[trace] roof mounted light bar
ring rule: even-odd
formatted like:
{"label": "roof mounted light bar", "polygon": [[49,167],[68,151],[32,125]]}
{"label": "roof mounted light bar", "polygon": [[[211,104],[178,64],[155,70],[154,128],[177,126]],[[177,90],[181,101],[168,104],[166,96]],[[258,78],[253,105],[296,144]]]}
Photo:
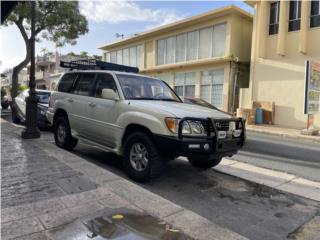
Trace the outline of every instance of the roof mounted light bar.
{"label": "roof mounted light bar", "polygon": [[137,73],[139,72],[139,68],[135,67],[133,67],[117,64],[106,62],[100,60],[92,59],[85,59],[81,60],[77,60],[68,62],[62,61],[60,61],[60,67],[64,68],[68,68],[71,70],[77,69],[78,70],[107,70],[125,72]]}

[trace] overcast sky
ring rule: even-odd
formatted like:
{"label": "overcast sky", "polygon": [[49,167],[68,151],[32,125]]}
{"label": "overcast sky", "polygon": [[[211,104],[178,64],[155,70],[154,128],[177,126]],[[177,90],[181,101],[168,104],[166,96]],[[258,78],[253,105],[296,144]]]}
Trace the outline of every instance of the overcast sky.
{"label": "overcast sky", "polygon": [[[66,45],[59,50],[62,54],[72,52],[78,53],[82,51],[86,51],[90,54],[101,55],[97,47],[105,43],[111,42],[116,40],[115,33],[123,34],[126,36],[141,32],[152,28],[158,26],[166,24],[217,8],[233,4],[238,6],[247,11],[252,13],[253,9],[241,1],[148,1],[135,1],[120,0],[116,1],[80,1],[80,7],[81,13],[87,17],[89,22],[89,33],[79,38],[75,46]],[[0,31],[0,63],[1,61],[0,72],[7,68],[11,68],[23,60],[25,53],[25,45],[18,29],[14,26],[5,27],[1,26]],[[46,41],[42,41],[36,44],[36,51],[40,56],[42,48],[46,48],[50,51],[56,51],[55,44]]]}

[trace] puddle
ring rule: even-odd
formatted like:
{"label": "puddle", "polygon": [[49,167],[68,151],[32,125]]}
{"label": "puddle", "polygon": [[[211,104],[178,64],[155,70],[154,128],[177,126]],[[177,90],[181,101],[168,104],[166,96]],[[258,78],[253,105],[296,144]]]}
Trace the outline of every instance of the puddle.
{"label": "puddle", "polygon": [[103,211],[100,215],[95,213],[95,216],[84,220],[71,223],[49,232],[49,236],[54,240],[63,239],[68,239],[87,240],[91,239],[96,240],[148,240],[146,239],[155,240],[189,240],[193,239],[189,237],[165,222],[159,220],[151,216],[130,210],[126,211],[122,210],[123,211],[107,211]]}

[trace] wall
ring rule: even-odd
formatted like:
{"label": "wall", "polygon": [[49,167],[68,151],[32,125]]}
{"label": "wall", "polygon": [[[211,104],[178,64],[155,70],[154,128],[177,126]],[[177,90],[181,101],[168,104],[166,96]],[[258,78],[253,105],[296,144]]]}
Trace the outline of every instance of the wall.
{"label": "wall", "polygon": [[[279,54],[278,50],[279,38],[278,34],[269,36],[266,31],[268,31],[269,7],[269,3],[258,3],[256,7],[256,13],[254,21],[255,30],[254,28],[253,40],[258,42],[253,42],[251,68],[250,89],[241,89],[240,105],[243,107],[250,107],[253,101],[274,101],[276,106],[275,121],[276,124],[297,128],[302,128],[306,127],[307,116],[303,114],[304,100],[305,68],[305,60],[312,60],[320,62],[320,28],[306,29],[306,53],[302,53],[298,50],[301,39],[301,31],[289,32],[285,32],[282,41],[284,41],[284,54]],[[315,126],[320,128],[320,113],[315,116]],[[286,30],[288,25],[285,25]]]}

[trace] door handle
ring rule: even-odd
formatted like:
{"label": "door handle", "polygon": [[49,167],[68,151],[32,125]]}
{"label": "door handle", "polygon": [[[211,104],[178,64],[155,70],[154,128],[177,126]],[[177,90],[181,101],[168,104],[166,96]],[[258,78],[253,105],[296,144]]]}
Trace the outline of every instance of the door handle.
{"label": "door handle", "polygon": [[75,101],[71,98],[68,98],[67,101],[71,103],[71,102]]}
{"label": "door handle", "polygon": [[95,107],[97,105],[95,103],[91,102],[90,102],[87,104],[91,107]]}

